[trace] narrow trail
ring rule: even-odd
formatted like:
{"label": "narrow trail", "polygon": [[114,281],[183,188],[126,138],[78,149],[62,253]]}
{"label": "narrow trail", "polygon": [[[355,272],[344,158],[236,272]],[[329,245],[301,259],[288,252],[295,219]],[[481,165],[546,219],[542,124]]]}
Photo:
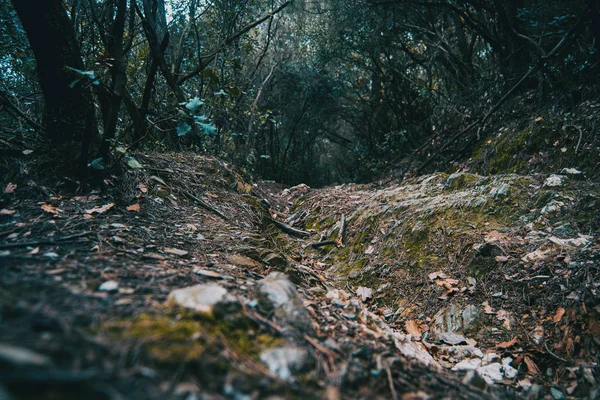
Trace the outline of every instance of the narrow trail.
{"label": "narrow trail", "polygon": [[[564,354],[555,349],[552,356],[525,342],[518,328],[504,329],[507,320],[514,325],[534,323],[516,317],[521,306],[502,297],[484,297],[498,293],[494,285],[505,287],[505,278],[472,284],[469,270],[507,253],[502,273],[526,284],[529,273],[512,261],[544,244],[545,258],[553,254],[547,237],[516,241],[516,233],[501,229],[502,220],[474,218],[483,206],[515,207],[502,199],[508,189],[515,198],[534,184],[534,179],[518,185],[516,177],[482,183],[467,176],[455,178],[436,176],[384,188],[354,185],[316,190],[303,186],[287,189],[268,183],[251,185],[223,161],[190,155],[137,156],[145,168],[127,171],[105,195],[63,196],[55,189],[27,186],[15,193],[2,215],[2,269],[0,291],[0,387],[16,398],[169,398],[184,399],[321,398],[330,399],[519,398],[526,390],[517,382],[544,383],[528,370],[537,364],[556,368]],[[480,305],[485,299],[495,314],[480,313],[470,332],[466,326],[457,327],[452,315],[464,316],[465,305]],[[597,237],[589,238],[585,253],[569,241],[571,261],[582,263],[597,252]],[[443,249],[458,255],[468,243],[461,262],[441,271],[436,260],[449,260]],[[407,240],[417,240],[422,252],[407,257],[412,248]],[[479,364],[456,372],[446,371],[462,362]],[[565,303],[565,322],[580,315]],[[425,212],[432,226],[415,229]],[[447,231],[440,231],[434,220],[441,214]],[[461,210],[460,222],[454,222],[448,210]],[[500,229],[503,241],[484,239]],[[573,270],[568,285],[578,284],[578,270]],[[440,239],[449,231],[454,230],[452,241]],[[589,385],[580,379],[579,390],[589,390]],[[438,323],[434,314],[441,310],[443,323]],[[498,320],[499,309],[507,313],[505,320]],[[546,276],[540,264],[533,272]],[[512,268],[521,269],[522,275],[513,275]],[[546,342],[556,338],[547,330]],[[527,388],[543,393],[544,387]],[[585,339],[578,346],[591,346]]]}

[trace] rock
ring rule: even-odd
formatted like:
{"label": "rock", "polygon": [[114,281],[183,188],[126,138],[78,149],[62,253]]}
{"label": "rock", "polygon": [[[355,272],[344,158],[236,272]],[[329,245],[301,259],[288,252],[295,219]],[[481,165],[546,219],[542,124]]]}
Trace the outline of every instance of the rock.
{"label": "rock", "polygon": [[435,360],[422,343],[411,341],[406,341],[405,336],[395,332],[394,337],[394,342],[395,346],[399,352],[409,359],[415,360],[426,366],[429,366],[438,369],[442,368],[440,364]]}
{"label": "rock", "polygon": [[469,305],[463,309],[456,304],[452,304],[447,308],[441,310],[434,316],[430,331],[431,334],[434,339],[439,339],[441,334],[460,331],[466,332],[476,323],[481,319],[481,312],[477,306],[473,305]]}
{"label": "rock", "polygon": [[548,177],[545,181],[543,185],[545,187],[558,187],[563,185],[563,177],[553,174]]}
{"label": "rock", "polygon": [[570,179],[579,180],[584,180],[585,178],[584,174],[580,171],[574,168],[563,168],[560,172],[560,174],[568,176]]}
{"label": "rock", "polygon": [[8,345],[0,344],[0,364],[8,364],[14,366],[22,366],[43,367],[51,365],[51,360],[45,356],[34,352],[28,349],[20,347]]}
{"label": "rock", "polygon": [[465,337],[461,335],[454,333],[450,332],[447,332],[443,333],[438,336],[439,340],[447,344],[453,345],[466,344],[467,342]]}
{"label": "rock", "polygon": [[295,286],[291,283],[286,275],[278,272],[274,272],[258,282],[256,287],[255,296],[260,308],[267,312],[273,312],[279,322],[296,328],[305,333],[313,333],[312,320],[297,292]]}
{"label": "rock", "polygon": [[260,360],[268,367],[270,371],[277,375],[281,380],[292,380],[294,374],[302,371],[307,366],[309,359],[309,354],[305,349],[294,346],[286,346],[269,349],[264,351],[260,354]]}
{"label": "rock", "polygon": [[99,291],[109,292],[113,292],[118,290],[119,286],[119,283],[113,280],[109,280],[101,284],[98,288]]}
{"label": "rock", "polygon": [[479,368],[481,364],[481,359],[475,358],[471,359],[466,359],[459,362],[451,369],[454,371],[471,370],[475,370]]}
{"label": "rock", "polygon": [[553,399],[558,400],[562,400],[566,398],[564,394],[561,391],[554,387],[552,387],[550,391],[553,398]]}
{"label": "rock", "polygon": [[172,306],[176,305],[196,311],[203,314],[212,315],[217,306],[235,303],[235,299],[228,292],[225,288],[217,284],[202,284],[174,290],[169,294],[166,304]]}
{"label": "rock", "polygon": [[509,379],[513,379],[517,376],[518,372],[518,370],[514,368],[510,365],[513,361],[511,357],[507,357],[503,359],[502,358],[503,370],[503,371],[505,378]]}
{"label": "rock", "polygon": [[485,354],[482,360],[482,364],[485,365],[487,365],[497,361],[501,359],[500,358],[496,353],[492,352]]}
{"label": "rock", "polygon": [[495,362],[497,363],[492,363],[478,368],[477,371],[486,381],[488,384],[492,384],[495,382],[504,380],[504,375],[502,372],[503,367],[502,364]]}

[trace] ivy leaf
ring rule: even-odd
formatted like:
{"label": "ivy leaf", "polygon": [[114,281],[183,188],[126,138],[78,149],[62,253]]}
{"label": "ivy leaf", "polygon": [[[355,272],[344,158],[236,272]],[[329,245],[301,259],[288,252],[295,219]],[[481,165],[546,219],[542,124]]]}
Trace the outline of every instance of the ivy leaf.
{"label": "ivy leaf", "polygon": [[193,117],[196,122],[203,122],[208,120],[208,117],[205,115],[198,115],[200,116],[195,116]]}
{"label": "ivy leaf", "polygon": [[185,107],[189,110],[193,112],[198,109],[198,108],[204,104],[204,102],[200,99],[197,97],[195,97],[193,98],[185,104]]}
{"label": "ivy leaf", "polygon": [[192,128],[188,123],[184,122],[182,122],[177,126],[176,131],[178,136],[183,136],[188,133],[191,129]]}
{"label": "ivy leaf", "polygon": [[196,123],[199,125],[206,135],[213,135],[215,134],[217,129],[213,125],[205,123],[200,122]]}

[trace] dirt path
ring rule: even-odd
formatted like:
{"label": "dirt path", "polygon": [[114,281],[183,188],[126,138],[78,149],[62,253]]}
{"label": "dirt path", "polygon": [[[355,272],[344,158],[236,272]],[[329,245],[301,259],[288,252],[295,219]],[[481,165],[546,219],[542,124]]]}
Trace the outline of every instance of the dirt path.
{"label": "dirt path", "polygon": [[[563,349],[540,353],[548,344],[547,340],[536,347],[520,342],[508,343],[512,337],[530,336],[529,327],[476,338],[483,344],[474,345],[470,336],[432,337],[435,313],[457,303],[455,313],[463,313],[465,303],[474,303],[469,294],[467,275],[448,268],[432,278],[438,264],[424,264],[412,277],[399,275],[402,264],[388,261],[401,255],[386,251],[384,236],[394,224],[380,206],[393,204],[416,215],[414,204],[399,204],[402,187],[384,188],[349,186],[316,191],[300,186],[286,191],[274,184],[249,185],[240,174],[221,161],[188,155],[138,156],[145,168],[127,171],[123,179],[107,178],[107,193],[82,196],[60,195],[61,190],[20,182],[3,197],[0,257],[0,390],[9,391],[6,398],[236,398],[404,398],[508,398],[532,391],[531,385],[544,383],[544,371],[537,374],[529,368],[554,368],[553,374],[567,374]],[[271,272],[284,272],[294,284],[312,324],[306,330],[257,304],[259,285]],[[461,383],[465,372],[449,373],[442,370],[465,360],[477,359],[476,351],[498,353],[499,358],[521,359],[513,378],[504,375],[492,386],[477,373]],[[205,316],[166,304],[170,292],[199,284],[220,286],[231,300]],[[574,396],[588,393],[597,369],[581,356],[572,378],[561,380],[554,390]],[[557,329],[572,329],[566,339],[594,329],[593,308],[582,326],[574,325],[581,314],[566,306],[557,323],[555,309],[547,312]],[[594,358],[593,333],[570,345]],[[290,370],[288,377],[266,357],[275,353]],[[498,319],[498,299],[494,298],[494,324],[501,328],[504,321]],[[295,364],[286,358],[291,349],[304,356]],[[485,295],[495,295],[494,281],[486,281]],[[598,271],[589,265],[588,279],[595,284]],[[572,261],[585,263],[581,252],[570,252]],[[513,325],[526,324],[511,308]],[[407,247],[388,243],[406,258]],[[474,326],[491,325],[485,314]],[[598,249],[595,236],[586,249]],[[464,247],[467,235],[452,245]],[[338,243],[315,246],[340,237]],[[487,297],[480,295],[475,297],[478,305]],[[345,233],[339,234],[343,214]],[[406,285],[412,278],[417,291]],[[420,241],[429,250],[429,239]],[[574,272],[570,283],[579,282]],[[550,386],[539,391],[550,394]]]}

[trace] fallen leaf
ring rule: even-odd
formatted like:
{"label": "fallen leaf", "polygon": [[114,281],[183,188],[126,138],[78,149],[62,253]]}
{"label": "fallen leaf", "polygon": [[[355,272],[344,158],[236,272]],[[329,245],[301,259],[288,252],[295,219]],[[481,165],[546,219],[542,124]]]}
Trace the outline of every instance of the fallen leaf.
{"label": "fallen leaf", "polygon": [[372,297],[373,290],[369,288],[361,286],[357,289],[356,293],[359,297],[360,296],[363,301],[365,301]]}
{"label": "fallen leaf", "polygon": [[16,211],[15,210],[1,209],[0,211],[0,215],[12,215],[16,213]]}
{"label": "fallen leaf", "polygon": [[96,207],[85,211],[86,214],[91,214],[96,213],[100,214],[105,212],[114,207],[114,203],[110,203],[100,207]]}
{"label": "fallen leaf", "polygon": [[508,261],[508,257],[506,256],[496,256],[495,259],[496,262],[504,263]]}
{"label": "fallen leaf", "polygon": [[138,189],[143,193],[147,193],[148,190],[145,184],[141,183],[138,185]]}
{"label": "fallen leaf", "polygon": [[511,347],[515,345],[518,341],[518,337],[516,336],[511,339],[511,340],[497,344],[496,346],[497,348],[506,349]]}
{"label": "fallen leaf", "polygon": [[140,204],[138,203],[130,205],[125,209],[128,211],[139,212],[140,210]]}
{"label": "fallen leaf", "polygon": [[366,254],[368,255],[373,253],[375,249],[373,246],[369,246],[365,251],[365,255]]}
{"label": "fallen leaf", "polygon": [[543,117],[541,116],[537,116],[539,117],[535,118],[535,122],[539,122],[542,121]]}
{"label": "fallen leaf", "polygon": [[554,314],[553,322],[556,323],[560,322],[562,318],[565,313],[565,309],[561,307],[559,307],[556,311],[555,316]]}
{"label": "fallen leaf", "polygon": [[180,256],[184,256],[188,254],[188,252],[184,250],[173,248],[165,248],[164,251],[166,253],[172,254]]}
{"label": "fallen leaf", "polygon": [[528,372],[532,375],[535,375],[539,374],[539,369],[535,363],[530,357],[526,355],[524,358],[524,361],[527,367]]}
{"label": "fallen leaf", "polygon": [[458,288],[450,288],[452,289],[448,289],[445,293],[438,297],[438,299],[443,300],[447,300],[449,297],[450,296],[456,292],[460,291],[459,290]]}
{"label": "fallen leaf", "polygon": [[454,289],[454,287],[453,286],[458,284],[460,282],[457,280],[452,278],[448,278],[446,279],[437,279],[435,282],[437,285],[442,286],[448,290]]}
{"label": "fallen leaf", "polygon": [[490,306],[488,301],[486,301],[481,304],[484,306],[484,310],[485,314],[493,314],[495,313],[494,309]]}
{"label": "fallen leaf", "polygon": [[37,247],[35,248],[28,253],[28,254],[33,255],[35,255],[39,253],[40,249],[41,248]]}
{"label": "fallen leaf", "polygon": [[496,314],[498,320],[503,321],[503,327],[508,330],[511,330],[510,321],[510,315],[507,311],[500,309]]}
{"label": "fallen leaf", "polygon": [[218,199],[219,197],[220,196],[207,192],[205,194],[206,196],[211,198],[214,199]]}
{"label": "fallen leaf", "polygon": [[212,278],[221,278],[221,275],[218,273],[204,268],[198,267],[194,267],[192,272],[198,275],[199,275]]}
{"label": "fallen leaf", "polygon": [[57,215],[59,215],[59,211],[53,206],[49,204],[44,203],[40,206],[43,211]]}
{"label": "fallen leaf", "polygon": [[444,279],[449,277],[443,272],[441,271],[435,271],[437,272],[430,273],[428,276],[428,278],[432,281],[433,281],[438,278]]}
{"label": "fallen leaf", "polygon": [[420,337],[421,335],[421,331],[416,321],[412,320],[407,320],[405,323],[405,329],[407,333],[411,335],[416,337]]}
{"label": "fallen leaf", "polygon": [[17,187],[17,185],[12,183],[8,183],[5,189],[4,188],[4,193],[9,194],[9,193],[13,193]]}

